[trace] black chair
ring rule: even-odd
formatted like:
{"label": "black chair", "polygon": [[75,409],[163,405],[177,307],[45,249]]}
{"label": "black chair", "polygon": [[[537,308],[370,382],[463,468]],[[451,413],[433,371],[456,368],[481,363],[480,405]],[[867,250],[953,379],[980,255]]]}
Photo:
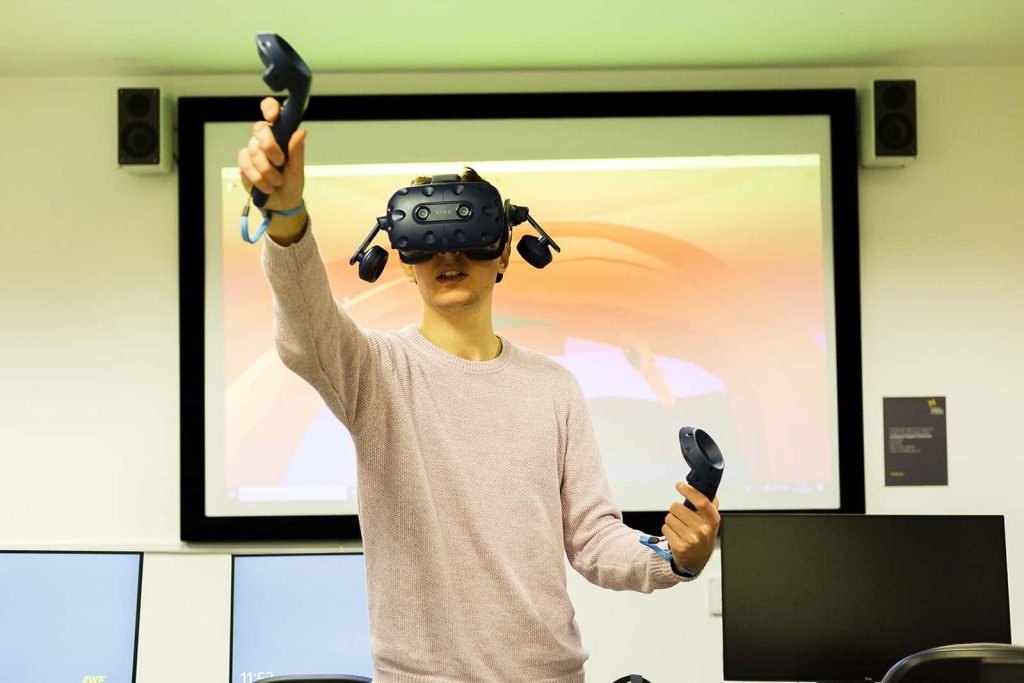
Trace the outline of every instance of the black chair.
{"label": "black chair", "polygon": [[306,674],[304,675],[284,675],[263,679],[261,683],[372,683],[372,679],[362,676],[357,675],[331,674]]}
{"label": "black chair", "polygon": [[1017,658],[1007,658],[1000,656],[982,659],[980,663],[980,678],[979,683],[1021,683],[1024,679],[1024,660]]}
{"label": "black chair", "polygon": [[1024,681],[1024,646],[993,643],[967,643],[932,648],[906,657],[892,667],[882,679],[882,683],[1001,683],[1005,681]]}
{"label": "black chair", "polygon": [[[313,674],[315,675],[295,675],[277,676],[263,680],[262,683],[372,683],[370,678],[354,675]],[[618,679],[614,683],[650,683],[647,679],[637,674],[632,674]],[[1001,683],[1001,681],[993,681],[993,683]]]}

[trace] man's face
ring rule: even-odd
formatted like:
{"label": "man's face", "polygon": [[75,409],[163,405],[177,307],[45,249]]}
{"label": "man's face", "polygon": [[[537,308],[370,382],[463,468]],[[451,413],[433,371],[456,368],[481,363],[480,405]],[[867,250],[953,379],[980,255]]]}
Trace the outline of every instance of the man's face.
{"label": "man's face", "polygon": [[454,311],[470,309],[490,299],[498,273],[503,273],[508,266],[510,241],[500,258],[489,260],[469,259],[465,254],[458,252],[443,252],[435,254],[427,262],[416,264],[401,264],[409,280],[416,283],[425,303],[438,311]]}

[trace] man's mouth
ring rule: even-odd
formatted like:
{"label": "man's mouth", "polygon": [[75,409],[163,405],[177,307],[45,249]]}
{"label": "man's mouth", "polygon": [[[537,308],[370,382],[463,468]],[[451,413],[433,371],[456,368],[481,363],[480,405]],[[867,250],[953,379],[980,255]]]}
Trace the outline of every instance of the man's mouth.
{"label": "man's mouth", "polygon": [[456,270],[444,270],[437,277],[437,281],[448,283],[461,281],[467,277],[466,273]]}

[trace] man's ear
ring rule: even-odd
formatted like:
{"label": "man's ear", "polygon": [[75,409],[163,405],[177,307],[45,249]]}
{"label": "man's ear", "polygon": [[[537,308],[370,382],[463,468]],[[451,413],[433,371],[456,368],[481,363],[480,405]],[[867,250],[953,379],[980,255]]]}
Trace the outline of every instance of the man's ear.
{"label": "man's ear", "polygon": [[399,263],[408,280],[413,283],[417,283],[414,266],[410,264],[404,262],[399,259]]}
{"label": "man's ear", "polygon": [[503,274],[509,266],[510,262],[511,242],[511,235],[510,235],[502,254],[499,258],[498,272]]}

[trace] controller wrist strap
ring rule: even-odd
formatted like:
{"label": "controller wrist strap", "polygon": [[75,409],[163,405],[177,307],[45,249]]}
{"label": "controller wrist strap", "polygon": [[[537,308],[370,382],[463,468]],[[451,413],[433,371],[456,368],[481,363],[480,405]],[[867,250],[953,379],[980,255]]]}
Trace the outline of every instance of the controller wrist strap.
{"label": "controller wrist strap", "polygon": [[287,210],[271,210],[261,207],[257,207],[263,217],[263,220],[255,234],[250,236],[248,228],[248,218],[251,202],[251,195],[247,200],[241,214],[240,221],[241,233],[243,240],[251,244],[256,242],[265,233],[269,226],[271,220],[274,215],[291,216],[299,213],[305,209],[304,200],[295,208]]}
{"label": "controller wrist strap", "polygon": [[669,551],[657,545],[665,539],[654,536],[649,536],[645,535],[640,537],[640,543],[647,547],[670,562],[673,572],[686,578],[694,578],[701,572],[694,572],[688,568],[677,564]]}

